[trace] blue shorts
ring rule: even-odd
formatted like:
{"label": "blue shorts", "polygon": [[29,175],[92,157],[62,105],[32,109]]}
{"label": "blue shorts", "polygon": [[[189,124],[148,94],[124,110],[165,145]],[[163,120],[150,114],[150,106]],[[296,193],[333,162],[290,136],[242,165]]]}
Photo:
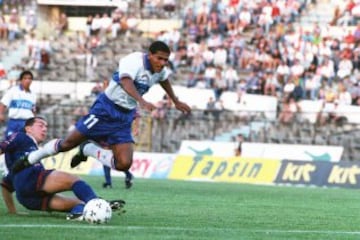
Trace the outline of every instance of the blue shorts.
{"label": "blue shorts", "polygon": [[49,210],[49,203],[51,199],[55,194],[48,194],[41,190],[45,182],[47,177],[53,170],[47,170],[40,164],[36,164],[33,166],[25,169],[18,173],[14,177],[14,187],[16,192],[16,196],[18,200],[22,205],[28,209],[33,210],[45,210],[43,211]]}
{"label": "blue shorts", "polygon": [[26,120],[20,119],[9,119],[7,123],[7,125],[5,135],[6,138],[10,136],[12,134],[19,131],[22,131],[24,128]]}
{"label": "blue shorts", "polygon": [[77,130],[88,138],[97,142],[102,142],[107,144],[112,145],[120,143],[133,143],[134,141],[132,137],[131,130],[132,122],[136,113],[136,109],[125,109],[113,103],[106,95],[102,93],[96,100],[90,109],[88,114],[79,119],[75,125]]}

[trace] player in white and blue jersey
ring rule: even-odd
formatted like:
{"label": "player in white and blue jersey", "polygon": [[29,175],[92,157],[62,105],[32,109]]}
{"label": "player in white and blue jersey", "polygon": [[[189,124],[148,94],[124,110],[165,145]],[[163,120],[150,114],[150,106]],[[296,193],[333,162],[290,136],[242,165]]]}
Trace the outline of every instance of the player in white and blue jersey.
{"label": "player in white and blue jersey", "polygon": [[[10,169],[9,173],[4,177],[1,183],[3,198],[10,213],[16,213],[15,205],[11,194],[15,191],[17,200],[25,207],[31,210],[56,211],[69,212],[68,219],[76,219],[81,220],[84,204],[92,199],[97,198],[96,194],[88,184],[74,175],[64,172],[51,169],[52,170],[45,169],[40,162],[18,172],[14,172],[11,170],[15,160],[37,149],[39,144],[46,139],[47,131],[47,122],[42,117],[34,117],[26,120],[24,130],[13,134],[5,140],[0,143],[0,153],[5,153],[5,160],[7,168]],[[117,200],[109,202],[113,209],[118,210],[125,202],[121,200]],[[59,194],[65,191],[72,191],[76,197],[66,196]]]}
{"label": "player in white and blue jersey", "polygon": [[23,129],[26,119],[33,117],[36,111],[36,102],[37,98],[35,93],[31,92],[30,87],[33,80],[33,75],[31,71],[25,71],[21,72],[19,79],[20,83],[14,86],[7,90],[0,101],[0,121],[4,122],[6,118],[5,115],[6,109],[8,112],[7,121],[7,125],[5,133],[5,137],[9,136],[13,133]]}
{"label": "player in white and blue jersey", "polygon": [[[170,49],[167,44],[161,41],[155,41],[150,46],[148,52],[135,52],[126,56],[119,61],[119,66],[118,71],[113,74],[113,78],[104,93],[100,94],[90,109],[89,114],[81,118],[76,124],[75,129],[63,140],[54,139],[44,145],[43,149],[31,152],[28,156],[19,160],[13,170],[19,170],[37,162],[43,158],[61,152],[67,151],[79,145],[80,145],[80,152],[72,158],[72,165],[85,161],[87,156],[91,156],[97,159],[107,166],[120,171],[127,171],[130,167],[132,163],[133,153],[133,138],[131,132],[131,126],[137,106],[145,110],[150,112],[156,108],[154,104],[145,100],[142,96],[155,84],[160,84],[172,101],[177,109],[185,113],[190,113],[191,109],[187,104],[181,101],[176,97],[169,79],[171,71],[167,67],[170,54]],[[89,139],[98,142],[105,142],[109,145],[110,150],[103,149],[98,145],[92,142],[84,142]]]}

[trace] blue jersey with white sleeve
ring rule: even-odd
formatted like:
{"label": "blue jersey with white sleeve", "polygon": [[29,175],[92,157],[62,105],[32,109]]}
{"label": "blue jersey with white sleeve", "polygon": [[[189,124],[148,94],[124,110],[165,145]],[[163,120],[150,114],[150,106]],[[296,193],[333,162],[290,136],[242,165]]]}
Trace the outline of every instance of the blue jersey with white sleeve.
{"label": "blue jersey with white sleeve", "polygon": [[113,74],[113,77],[105,91],[106,96],[117,105],[123,107],[127,109],[135,109],[137,105],[136,100],[128,94],[126,92],[119,83],[123,77],[127,77],[133,80],[136,88],[140,95],[143,95],[155,84],[168,79],[171,73],[171,69],[164,67],[160,73],[153,73],[151,70],[151,65],[148,58],[148,54],[140,52],[135,52],[126,56],[119,61],[119,66],[118,71]]}
{"label": "blue jersey with white sleeve", "polygon": [[1,99],[1,103],[5,105],[8,109],[8,118],[13,119],[23,119],[25,120],[29,118],[34,117],[34,113],[36,105],[36,97],[35,93],[26,91],[20,86],[22,85],[18,85],[13,87],[6,91],[4,95]]}
{"label": "blue jersey with white sleeve", "polygon": [[5,137],[9,137],[12,134],[21,130],[24,126],[25,121],[29,118],[34,117],[34,114],[36,106],[36,96],[33,92],[29,91],[25,91],[21,85],[16,85],[5,92],[4,96],[1,99],[1,103],[5,105],[8,109],[8,118],[7,127],[5,133]]}

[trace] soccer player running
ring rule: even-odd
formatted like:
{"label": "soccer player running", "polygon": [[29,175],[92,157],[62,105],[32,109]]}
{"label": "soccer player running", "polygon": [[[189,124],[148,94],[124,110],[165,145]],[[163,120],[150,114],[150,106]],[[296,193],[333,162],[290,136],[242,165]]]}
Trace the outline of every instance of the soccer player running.
{"label": "soccer player running", "polygon": [[[169,79],[171,72],[167,67],[169,58],[171,52],[169,46],[161,41],[155,41],[150,45],[149,49],[146,53],[140,52],[131,53],[120,60],[118,71],[113,74],[113,78],[104,92],[99,95],[90,109],[89,114],[83,117],[77,122],[74,130],[64,139],[54,139],[45,144],[43,148],[32,152],[26,157],[19,159],[13,169],[17,171],[37,162],[42,158],[56,154],[60,152],[68,151],[75,147],[80,145],[79,152],[73,157],[71,165],[74,166],[82,161],[86,161],[87,156],[91,156],[97,159],[105,165],[120,171],[127,171],[131,167],[133,155],[133,145],[134,141],[131,134],[131,126],[136,110],[137,104],[142,109],[150,112],[156,108],[154,104],[147,101],[142,97],[154,84],[159,83],[171,99],[177,109],[187,114],[191,112],[191,108],[185,103],[181,101],[176,97]],[[105,141],[109,144],[110,150],[104,149],[92,142],[87,142],[88,138],[97,142]]]}
{"label": "soccer player running", "polygon": [[32,83],[33,79],[33,75],[31,71],[26,70],[26,71],[21,72],[19,79],[19,84],[14,86],[7,90],[3,96],[0,101],[0,121],[3,122],[6,120],[5,113],[8,109],[8,118],[7,125],[5,133],[5,138],[9,137],[12,133],[17,132],[23,129],[26,119],[33,117],[36,112],[36,101],[37,99],[36,94],[30,91],[30,87]]}
{"label": "soccer player running", "polygon": [[[0,142],[0,153],[5,153],[5,160],[7,168],[10,169],[9,173],[4,177],[1,184],[3,198],[9,213],[17,213],[12,194],[15,190],[17,200],[26,208],[31,210],[52,211],[68,212],[67,217],[68,220],[75,219],[82,220],[82,214],[85,203],[95,198],[98,198],[92,188],[85,182],[74,175],[65,172],[54,170],[47,170],[40,162],[18,172],[13,172],[11,169],[16,159],[37,149],[39,144],[45,140],[47,133],[47,122],[41,117],[34,117],[26,120],[24,130],[13,134],[6,140]],[[122,208],[125,203],[123,200],[110,201],[111,209],[116,210]],[[60,193],[71,190],[76,197],[65,196]]]}

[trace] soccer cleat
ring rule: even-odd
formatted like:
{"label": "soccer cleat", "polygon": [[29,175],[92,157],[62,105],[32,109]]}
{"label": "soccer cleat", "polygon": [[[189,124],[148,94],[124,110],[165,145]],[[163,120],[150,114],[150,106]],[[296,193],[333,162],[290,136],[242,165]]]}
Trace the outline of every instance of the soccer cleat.
{"label": "soccer cleat", "polygon": [[125,188],[128,189],[132,187],[133,183],[133,176],[129,171],[124,174],[126,174],[125,179]]}
{"label": "soccer cleat", "polygon": [[120,213],[118,214],[125,213],[124,207],[126,203],[124,200],[118,199],[120,200],[113,200],[109,201],[110,206],[112,210],[113,211],[115,212],[116,211]]}
{"label": "soccer cleat", "polygon": [[26,155],[21,157],[17,160],[16,160],[12,167],[12,171],[13,173],[17,173],[28,167],[32,166],[31,165],[28,160],[28,155]]}
{"label": "soccer cleat", "polygon": [[75,168],[77,166],[82,162],[88,161],[87,160],[87,155],[86,157],[83,153],[83,149],[86,144],[90,142],[86,141],[84,141],[84,142],[80,144],[78,153],[77,153],[72,157],[71,162],[71,168]]}
{"label": "soccer cleat", "polygon": [[112,184],[108,183],[103,183],[102,187],[103,185],[103,188],[112,188]]}
{"label": "soccer cleat", "polygon": [[68,213],[66,216],[66,220],[77,221],[83,221],[84,219],[84,217],[82,213]]}

